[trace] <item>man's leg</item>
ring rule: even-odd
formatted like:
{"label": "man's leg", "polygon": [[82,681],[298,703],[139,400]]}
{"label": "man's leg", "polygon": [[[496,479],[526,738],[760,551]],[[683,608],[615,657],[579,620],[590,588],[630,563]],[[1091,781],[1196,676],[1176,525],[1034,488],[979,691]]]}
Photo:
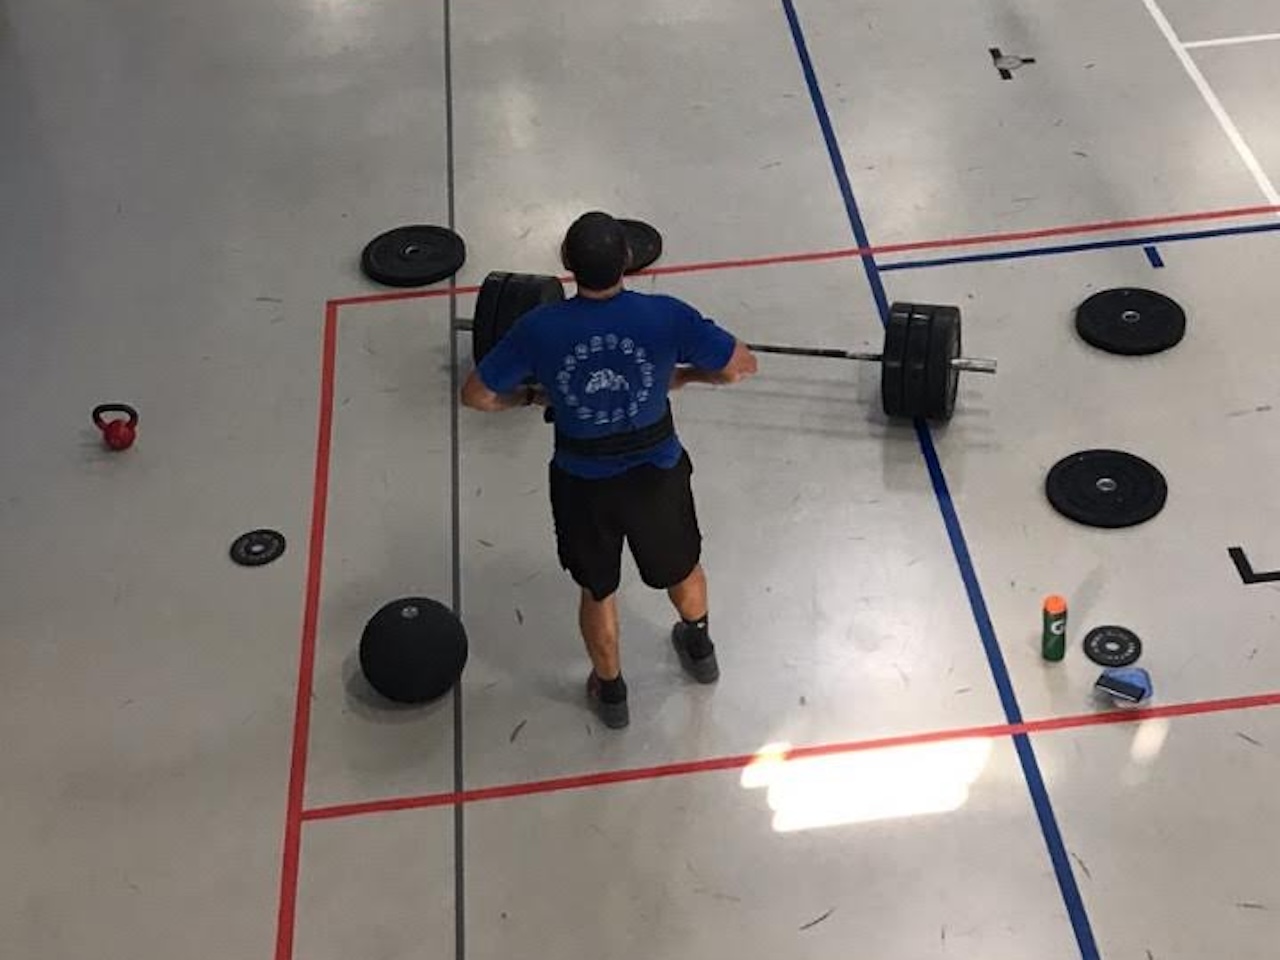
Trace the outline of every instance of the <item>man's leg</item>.
{"label": "man's leg", "polygon": [[639,481],[632,493],[633,511],[629,518],[627,533],[632,550],[643,579],[649,586],[665,589],[680,618],[673,628],[672,641],[680,657],[683,668],[700,683],[712,683],[719,678],[718,663],[708,630],[707,582],[701,563],[701,537],[691,483],[692,464],[686,453],[677,466],[669,470],[653,469],[638,474]]}
{"label": "man's leg", "polygon": [[686,672],[701,683],[712,683],[719,678],[718,662],[709,632],[707,589],[706,576],[699,563],[684,580],[668,589],[668,595],[681,619],[672,630],[672,640]]}
{"label": "man's leg", "polygon": [[707,617],[708,607],[706,577],[700,562],[688,577],[668,590],[668,596],[679,615],[685,622],[695,622],[703,620]]}
{"label": "man's leg", "polygon": [[606,726],[615,729],[626,727],[630,722],[626,683],[621,675],[619,646],[619,624],[615,594],[611,593],[603,600],[596,600],[590,590],[584,588],[581,592],[579,617],[580,627],[593,668],[588,684],[588,695],[596,704],[597,712]]}
{"label": "man's leg", "polygon": [[619,646],[620,629],[615,594],[611,594],[602,601],[596,601],[590,591],[583,588],[581,595],[579,618],[580,626],[587,650],[597,677],[604,681],[616,680],[621,674]]}
{"label": "man's leg", "polygon": [[629,721],[626,685],[620,674],[618,614],[614,594],[619,584],[623,533],[610,521],[610,482],[578,480],[560,471],[553,465],[551,469],[551,495],[558,551],[561,563],[581,589],[579,616],[580,628],[593,669],[588,681],[588,694],[605,724],[612,728],[625,727]]}

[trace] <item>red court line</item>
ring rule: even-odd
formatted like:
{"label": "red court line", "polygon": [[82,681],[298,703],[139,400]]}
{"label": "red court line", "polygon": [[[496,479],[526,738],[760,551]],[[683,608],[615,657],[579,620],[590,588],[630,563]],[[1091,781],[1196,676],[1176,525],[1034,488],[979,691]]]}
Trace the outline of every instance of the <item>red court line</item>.
{"label": "red court line", "polygon": [[895,243],[861,248],[856,247],[823,251],[734,260],[712,261],[652,268],[641,273],[656,275],[763,266],[768,265],[849,258],[865,255],[881,256],[891,254],[1032,240],[1152,226],[1226,219],[1280,212],[1280,206],[1264,205],[1131,219],[1102,221],[1020,231],[1001,232],[928,240]]}
{"label": "red court line", "polygon": [[326,305],[340,307],[443,297],[447,297],[451,294],[469,294],[478,292],[480,288],[477,284],[472,286],[457,286],[424,290],[417,290],[353,296],[329,300]]}
{"label": "red court line", "polygon": [[[1258,205],[1254,206],[1126,219],[1109,220],[1027,230],[990,233],[862,247],[853,247],[746,258],[703,261],[649,268],[638,272],[637,276],[660,276],[847,259],[868,255],[875,256],[1015,242],[1184,223],[1211,221],[1280,213],[1280,206]],[[328,301],[337,306],[361,305],[449,296],[448,288],[424,291],[407,291],[346,297]],[[479,286],[455,287],[455,293],[466,294],[478,292]]]}
{"label": "red court line", "polygon": [[306,587],[294,718],[277,925],[276,960],[290,960],[293,951],[308,743],[327,505],[332,429],[338,308],[330,303],[326,308],[323,341],[319,411]]}
{"label": "red court line", "polygon": [[[523,797],[712,772],[745,768],[757,759],[756,755],[741,754],[642,767],[567,776],[481,788],[319,807],[303,811],[302,820],[310,822]],[[1280,691],[1262,694],[1191,702],[1136,709],[1125,709],[1028,721],[1017,724],[1000,724],[948,729],[865,740],[797,747],[779,755],[787,761],[975,738],[993,738],[1135,722],[1153,719],[1202,715],[1280,705]]]}

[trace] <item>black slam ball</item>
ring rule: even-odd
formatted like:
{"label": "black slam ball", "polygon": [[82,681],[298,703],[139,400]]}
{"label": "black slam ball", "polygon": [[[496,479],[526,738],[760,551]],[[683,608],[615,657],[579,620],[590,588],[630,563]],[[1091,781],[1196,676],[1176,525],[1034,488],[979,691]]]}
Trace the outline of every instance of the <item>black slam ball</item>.
{"label": "black slam ball", "polygon": [[436,699],[451,689],[462,673],[468,654],[468,642],[464,626],[448,607],[430,598],[413,597],[395,600],[385,605],[370,618],[362,634],[359,653],[362,672],[373,689],[390,700],[402,703],[423,703]]}

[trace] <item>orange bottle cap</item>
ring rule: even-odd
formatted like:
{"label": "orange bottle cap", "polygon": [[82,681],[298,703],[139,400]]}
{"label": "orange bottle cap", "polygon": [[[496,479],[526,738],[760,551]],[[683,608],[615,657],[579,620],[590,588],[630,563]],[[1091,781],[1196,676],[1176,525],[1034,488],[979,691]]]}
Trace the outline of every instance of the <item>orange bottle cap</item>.
{"label": "orange bottle cap", "polygon": [[1043,605],[1044,611],[1054,615],[1066,613],[1067,608],[1066,599],[1059,595],[1051,595],[1045,598]]}

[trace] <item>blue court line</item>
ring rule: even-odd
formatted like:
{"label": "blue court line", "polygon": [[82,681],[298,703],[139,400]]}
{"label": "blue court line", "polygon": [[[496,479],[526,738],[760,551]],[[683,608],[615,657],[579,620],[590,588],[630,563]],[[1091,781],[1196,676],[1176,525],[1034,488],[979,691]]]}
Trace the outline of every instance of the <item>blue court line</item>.
{"label": "blue court line", "polygon": [[1280,222],[1136,237],[1113,239],[982,253],[939,258],[900,261],[878,266],[881,272],[928,268],[964,264],[1049,256],[1089,251],[1232,236],[1280,231]]}
{"label": "blue court line", "polygon": [[1144,251],[1152,267],[1156,269],[1164,268],[1164,263],[1158,249],[1155,245],[1148,245],[1144,247]]}
{"label": "blue court line", "polygon": [[[914,427],[986,655],[1008,724],[1022,723],[1022,715],[967,544],[928,425],[918,420]],[[1083,960],[1100,960],[1098,949],[1032,744],[1027,734],[1016,734],[1012,738],[1065,906]],[[864,250],[872,248],[862,219],[793,0],[781,0],[808,90],[857,245]],[[860,257],[883,324],[887,323],[890,308],[879,266],[871,252]]]}

